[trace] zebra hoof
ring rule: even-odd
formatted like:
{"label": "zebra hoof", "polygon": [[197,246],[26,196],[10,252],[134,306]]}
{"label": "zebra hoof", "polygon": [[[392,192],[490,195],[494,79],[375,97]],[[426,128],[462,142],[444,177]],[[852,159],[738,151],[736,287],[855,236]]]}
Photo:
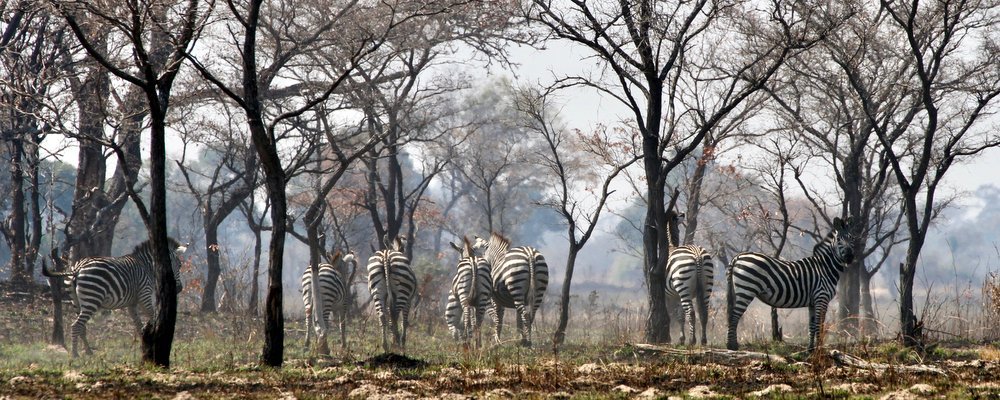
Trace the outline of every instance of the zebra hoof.
{"label": "zebra hoof", "polygon": [[737,343],[733,342],[729,342],[728,344],[727,342],[727,349],[732,351],[736,351],[739,350],[739,347]]}

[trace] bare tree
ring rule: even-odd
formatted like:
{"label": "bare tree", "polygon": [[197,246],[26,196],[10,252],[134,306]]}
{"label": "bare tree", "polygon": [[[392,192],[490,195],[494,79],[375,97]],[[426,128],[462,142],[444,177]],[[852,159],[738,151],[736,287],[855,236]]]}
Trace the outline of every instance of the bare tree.
{"label": "bare tree", "polygon": [[[553,345],[555,349],[564,342],[569,318],[569,304],[573,274],[578,254],[590,239],[609,198],[614,192],[610,186],[619,173],[640,159],[631,150],[629,138],[617,138],[606,129],[588,135],[580,132],[570,132],[558,125],[558,115],[554,114],[549,93],[529,88],[522,88],[515,91],[513,100],[517,109],[524,114],[526,128],[542,138],[545,144],[536,155],[539,165],[556,179],[555,192],[548,194],[541,204],[558,212],[566,225],[569,245],[561,294],[558,324],[553,336]],[[584,161],[587,156],[593,157],[598,163]]]}
{"label": "bare tree", "polygon": [[[633,113],[635,128],[641,137],[645,186],[643,193],[648,204],[643,230],[643,267],[648,289],[649,317],[646,322],[646,340],[663,343],[667,309],[665,305],[665,267],[669,249],[665,242],[667,218],[664,204],[666,176],[701,145],[706,134],[715,129],[720,121],[743,104],[745,100],[760,89],[788,57],[813,44],[841,19],[836,10],[830,11],[826,5],[800,1],[787,3],[771,2],[769,11],[758,8],[759,2],[734,2],[682,1],[662,3],[647,0],[623,1],[615,5],[574,2],[565,5],[547,0],[534,0],[527,16],[548,29],[554,37],[581,45],[601,60],[608,76],[573,76],[562,80],[564,84],[591,87],[623,103]],[[691,88],[706,85],[712,89],[697,92],[706,97],[691,97]]]}
{"label": "bare tree", "polygon": [[[182,4],[142,4],[137,7],[105,7],[101,4],[88,2],[54,2],[55,7],[67,22],[74,34],[92,58],[117,77],[142,89],[146,99],[151,125],[150,154],[151,206],[148,210],[133,189],[130,193],[149,231],[157,274],[157,308],[152,319],[143,330],[143,360],[162,367],[169,367],[177,304],[177,290],[171,267],[170,250],[167,243],[165,172],[165,149],[166,121],[171,89],[189,46],[193,43],[207,13],[197,0],[190,0]],[[131,53],[131,63],[114,59],[107,50],[93,45],[102,42],[103,35],[95,40],[92,30],[79,19],[80,14],[94,15],[123,39]]]}
{"label": "bare tree", "polygon": [[[20,283],[31,282],[43,230],[41,212],[39,179],[40,149],[41,140],[53,128],[39,115],[45,111],[46,100],[53,96],[52,90],[57,80],[62,78],[60,48],[63,44],[64,36],[58,23],[50,23],[54,18],[44,5],[19,2],[11,10],[10,20],[2,25],[3,38],[0,55],[0,138],[4,146],[3,153],[8,157],[10,180],[10,213],[0,226],[0,232],[11,250],[11,280]],[[6,7],[0,7],[0,12],[7,16]]]}
{"label": "bare tree", "polygon": [[883,148],[901,194],[908,235],[906,258],[900,269],[900,329],[903,345],[918,346],[922,343],[922,323],[918,321],[913,309],[913,289],[918,260],[931,222],[940,209],[938,190],[946,173],[955,163],[976,155],[989,148],[1000,146],[1000,138],[979,126],[983,119],[995,112],[996,99],[1000,92],[1000,54],[994,38],[988,35],[1000,22],[994,1],[945,1],[926,4],[916,1],[905,3],[881,1],[880,10],[886,17],[877,34],[872,37],[872,45],[885,46],[886,51],[905,61],[909,73],[895,85],[896,90],[906,90],[909,95],[900,105],[891,106],[883,105],[868,83],[849,75],[849,82]]}
{"label": "bare tree", "polygon": [[[222,248],[218,235],[219,226],[251,195],[258,184],[258,173],[257,156],[250,148],[232,145],[246,140],[232,122],[223,122],[224,126],[217,126],[218,122],[200,120],[185,112],[174,124],[181,132],[183,146],[181,158],[175,161],[183,177],[187,190],[196,200],[205,236],[206,270],[201,306],[201,312],[216,312],[216,289],[222,269],[220,261],[220,252]],[[213,165],[192,165],[186,160],[191,142],[202,144],[201,156],[208,159]],[[225,121],[234,121],[233,111],[225,104],[220,104],[221,112],[228,117]]]}

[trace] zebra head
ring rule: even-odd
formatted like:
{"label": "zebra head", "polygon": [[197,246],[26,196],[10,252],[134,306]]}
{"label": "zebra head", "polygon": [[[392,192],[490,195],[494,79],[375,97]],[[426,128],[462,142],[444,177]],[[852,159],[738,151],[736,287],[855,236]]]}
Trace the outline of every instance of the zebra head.
{"label": "zebra head", "polygon": [[180,258],[186,251],[189,245],[189,243],[182,244],[173,238],[168,238],[168,243],[171,249],[171,266],[175,281],[177,292],[180,293],[184,287],[181,279],[180,268],[182,264]]}
{"label": "zebra head", "polygon": [[[449,242],[453,249],[454,249],[460,254],[463,259],[475,256],[475,245],[471,243],[469,239],[465,236],[463,236],[463,242],[462,246],[457,245],[453,242]],[[477,236],[476,239],[480,239]]]}
{"label": "zebra head", "polygon": [[397,236],[391,239],[388,235],[383,238],[384,249],[392,251],[402,252],[406,244],[406,240],[403,237]]}
{"label": "zebra head", "polygon": [[833,222],[833,229],[822,242],[817,244],[814,253],[818,253],[828,248],[834,258],[843,265],[853,262],[854,258],[854,254],[850,238],[849,229],[850,219],[846,220],[836,217]]}
{"label": "zebra head", "polygon": [[472,245],[472,249],[481,251],[485,252],[488,248],[489,246],[489,242],[488,242],[482,238],[477,235],[478,236],[474,236],[474,241]]}

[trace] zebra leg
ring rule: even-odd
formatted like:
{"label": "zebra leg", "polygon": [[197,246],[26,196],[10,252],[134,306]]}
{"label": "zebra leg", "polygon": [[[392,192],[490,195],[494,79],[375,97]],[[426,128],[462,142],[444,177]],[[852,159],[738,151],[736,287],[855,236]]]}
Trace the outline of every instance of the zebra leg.
{"label": "zebra leg", "polygon": [[91,318],[93,311],[81,309],[81,310],[77,318],[71,326],[72,339],[71,354],[73,358],[77,358],[79,355],[77,351],[77,346],[78,340],[83,342],[84,350],[87,355],[92,355],[93,353],[86,336],[86,323]]}
{"label": "zebra leg", "polygon": [[739,347],[737,339],[737,330],[739,322],[749,305],[755,298],[747,295],[737,295],[730,290],[729,296],[731,297],[727,303],[728,326],[727,339],[727,349],[732,350],[738,350]]}
{"label": "zebra leg", "polygon": [[347,313],[347,309],[346,305],[341,308],[339,315],[339,324],[341,340],[341,345],[342,349],[347,350],[346,333]]}
{"label": "zebra leg", "polygon": [[137,334],[141,337],[142,333],[142,324],[140,319],[138,310],[138,306],[129,306],[128,309],[128,313],[132,321],[135,328]]}
{"label": "zebra leg", "polygon": [[711,293],[710,291],[699,292],[699,297],[695,306],[701,328],[701,346],[707,346],[707,333],[708,311],[708,304],[710,299]]}
{"label": "zebra leg", "polygon": [[310,344],[312,336],[312,330],[314,329],[313,325],[312,316],[312,311],[310,306],[305,309],[306,323],[306,335],[303,350],[306,352],[308,352],[310,348]]}
{"label": "zebra leg", "polygon": [[409,309],[405,308],[402,313],[402,325],[401,340],[400,339],[402,349],[405,353],[406,348],[406,344],[407,336],[409,321],[408,322]]}
{"label": "zebra leg", "polygon": [[499,345],[501,342],[501,329],[502,331],[504,312],[505,310],[497,305],[495,301],[491,301],[492,305],[493,315],[495,323],[495,342]]}
{"label": "zebra leg", "polygon": [[686,342],[691,345],[696,344],[694,321],[695,316],[694,313],[694,308],[690,298],[681,299],[681,305],[683,312],[681,320],[681,338],[679,343],[683,344]]}
{"label": "zebra leg", "polygon": [[522,338],[520,344],[525,347],[531,347],[530,333],[529,326],[526,316],[526,308],[522,305],[523,306],[516,306],[517,327],[520,334]]}
{"label": "zebra leg", "polygon": [[391,328],[389,327],[388,314],[383,312],[379,311],[380,324],[382,336],[382,345],[384,352],[388,353],[390,349],[388,341],[388,332]]}
{"label": "zebra leg", "polygon": [[329,331],[330,312],[324,311],[324,315],[322,315],[322,325],[325,327],[317,333],[318,349],[318,353],[321,355],[329,355],[330,353],[328,342],[327,334]]}
{"label": "zebra leg", "polygon": [[815,304],[811,304],[809,308],[810,320],[810,333],[809,352],[811,353],[816,350],[822,340],[822,330],[828,306],[828,299],[822,297],[816,300]]}

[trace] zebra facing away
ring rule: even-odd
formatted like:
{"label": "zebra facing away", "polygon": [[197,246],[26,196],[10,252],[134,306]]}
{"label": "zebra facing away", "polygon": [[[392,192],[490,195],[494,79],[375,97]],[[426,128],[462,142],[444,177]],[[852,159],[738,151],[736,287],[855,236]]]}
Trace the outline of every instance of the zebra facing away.
{"label": "zebra facing away", "polygon": [[681,338],[680,343],[684,343],[686,335],[690,344],[696,344],[695,327],[695,310],[701,326],[701,345],[707,345],[706,329],[708,318],[708,306],[714,280],[712,255],[700,246],[686,245],[674,248],[671,252],[667,264],[667,295],[677,297],[684,312],[681,323]]}
{"label": "zebra facing away", "polygon": [[[475,254],[468,238],[464,237],[461,247],[453,243],[449,244],[462,255],[458,263],[456,275],[453,280],[448,299],[445,315],[449,330],[455,340],[463,340],[468,344],[475,332],[479,331],[485,313],[490,308],[492,291],[490,271],[490,266],[486,259]],[[476,346],[481,346],[480,336],[476,334]]]}
{"label": "zebra facing away", "polygon": [[[385,249],[376,252],[369,259],[367,267],[369,286],[375,308],[381,325],[383,350],[389,353],[390,349],[387,337],[388,331],[392,331],[394,346],[401,346],[405,352],[409,312],[411,305],[411,298],[416,292],[416,278],[409,264],[409,260],[403,253],[403,239],[397,238],[390,240],[386,238],[384,242]],[[400,317],[402,328],[400,332]]]}
{"label": "zebra facing away", "polygon": [[493,288],[491,314],[496,322],[495,339],[499,344],[503,320],[504,308],[515,308],[518,328],[522,337],[521,345],[531,347],[531,334],[533,321],[536,311],[541,305],[548,281],[548,269],[544,258],[537,249],[527,246],[510,248],[509,240],[494,231],[488,241],[477,237],[473,249],[482,249],[491,268],[491,280]]}
{"label": "zebra facing away", "polygon": [[[333,264],[320,264],[318,270],[318,279],[316,283],[318,288],[318,299],[314,299],[313,290],[312,267],[307,267],[303,273],[301,281],[301,289],[306,319],[306,330],[305,347],[308,349],[312,335],[315,328],[320,354],[326,354],[330,353],[326,341],[326,334],[330,325],[330,320],[336,315],[338,319],[341,338],[341,347],[346,349],[346,323],[347,303],[349,299],[347,282],[350,277],[349,265],[356,266],[356,259],[354,253],[349,253],[341,258],[341,252],[334,254]],[[322,315],[313,315],[314,304],[322,302]]]}
{"label": "zebra facing away", "polygon": [[[86,324],[92,316],[100,310],[110,310],[127,308],[136,330],[141,332],[141,322],[138,312],[140,307],[145,315],[151,315],[156,308],[155,284],[156,280],[151,242],[147,240],[134,248],[130,254],[118,257],[90,257],[79,260],[67,272],[51,272],[43,267],[43,275],[49,277],[63,277],[70,290],[72,300],[79,310],[78,316],[71,327],[72,338],[71,353],[73,357],[78,357],[77,344],[81,339],[87,355],[93,354],[86,336]],[[183,245],[172,238],[168,238],[168,245],[171,250],[171,266],[178,294],[183,289],[179,269],[181,264],[177,256],[186,252],[187,244]]]}
{"label": "zebra facing away", "polygon": [[813,351],[819,338],[819,331],[825,318],[829,302],[835,294],[839,278],[846,265],[852,262],[854,255],[849,242],[849,222],[835,217],[832,231],[813,248],[813,256],[795,261],[789,261],[757,253],[741,253],[733,259],[727,272],[728,298],[727,304],[728,326],[727,349],[738,350],[737,329],[740,318],[754,299],[759,298],[765,303],[776,308],[794,308],[809,307],[809,351]]}

